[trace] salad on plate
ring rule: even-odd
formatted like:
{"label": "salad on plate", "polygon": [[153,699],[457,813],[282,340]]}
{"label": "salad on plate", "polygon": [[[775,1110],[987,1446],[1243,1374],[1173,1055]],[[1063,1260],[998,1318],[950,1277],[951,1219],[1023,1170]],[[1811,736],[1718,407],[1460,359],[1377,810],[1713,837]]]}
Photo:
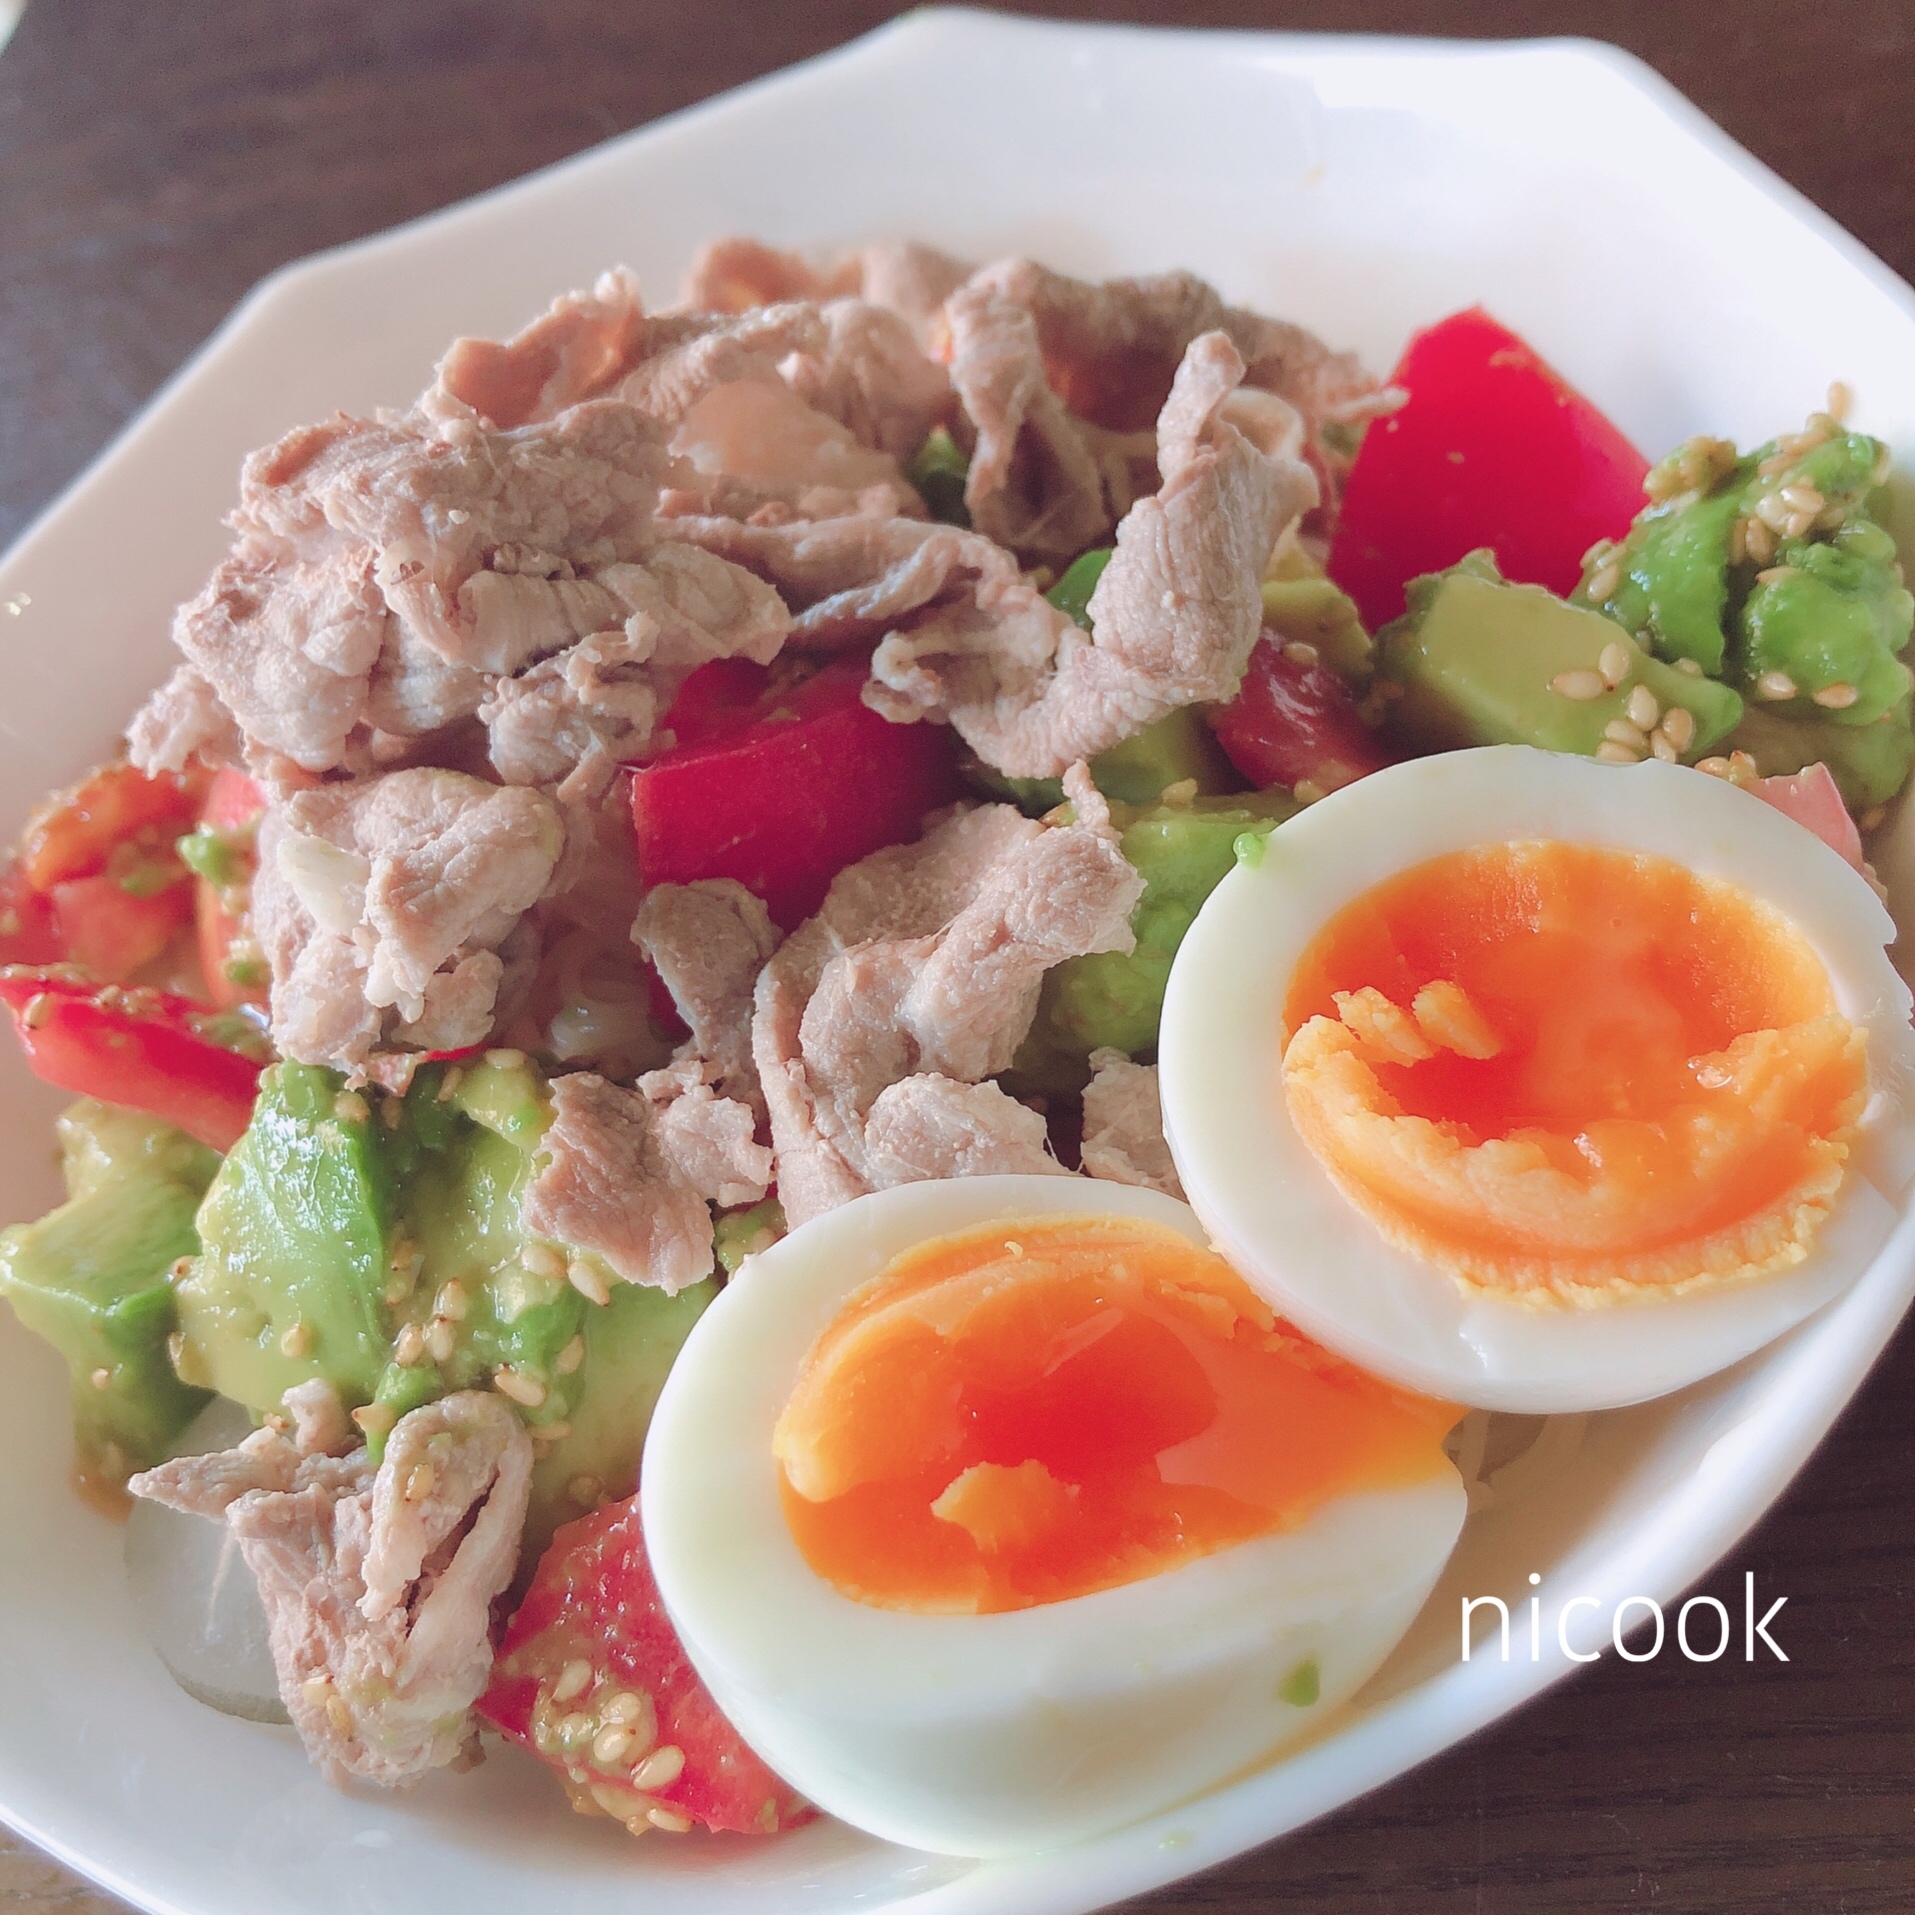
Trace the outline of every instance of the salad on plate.
{"label": "salad on plate", "polygon": [[749,240],[721,240],[662,312],[615,270],[504,341],[456,340],[410,410],[301,427],[244,462],[230,554],[173,624],[182,663],[130,720],[124,754],[41,805],[0,882],[0,990],[31,1068],[77,1099],[57,1124],[67,1202],[0,1237],[0,1296],[71,1368],[80,1490],[129,1520],[128,1569],[167,1668],[210,1707],[291,1724],[329,1777],[396,1789],[478,1759],[487,1730],[532,1750],[578,1809],[644,1831],[769,1837],[823,1810],[883,1837],[960,1856],[1008,1855],[1100,1833],[1214,1786],[1309,1734],[1380,1666],[1427,1598],[1470,1513],[1522,1473],[1491,1412],[1576,1420],[1682,1387],[1747,1355],[1853,1284],[1887,1240],[1915,1170],[1915,1038],[1866,850],[1915,766],[1907,650],[1915,609],[1878,503],[1890,451],[1850,424],[1847,392],[1761,447],[1699,437],[1650,462],[1527,343],[1479,308],[1433,321],[1388,376],[1181,273],[1090,284],[1017,257],[980,266],[907,241],[820,266]]}

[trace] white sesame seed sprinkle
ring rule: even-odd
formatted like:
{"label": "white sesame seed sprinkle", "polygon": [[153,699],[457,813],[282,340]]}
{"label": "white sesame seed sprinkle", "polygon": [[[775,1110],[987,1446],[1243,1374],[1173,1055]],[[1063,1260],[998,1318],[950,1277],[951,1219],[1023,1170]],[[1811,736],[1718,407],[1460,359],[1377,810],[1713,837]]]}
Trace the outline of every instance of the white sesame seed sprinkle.
{"label": "white sesame seed sprinkle", "polygon": [[1595,757],[1602,762],[1616,764],[1633,764],[1641,761],[1641,753],[1629,745],[1607,738],[1596,747]]}
{"label": "white sesame seed sprinkle", "polygon": [[552,1700],[556,1703],[569,1702],[590,1686],[593,1674],[591,1662],[583,1658],[574,1658],[564,1665],[552,1689]]}
{"label": "white sesame seed sprinkle", "polygon": [[1798,690],[1796,683],[1789,675],[1779,670],[1771,670],[1760,673],[1755,682],[1755,689],[1762,698],[1773,701],[1789,700],[1797,696]]}
{"label": "white sesame seed sprinkle", "polygon": [[1625,708],[1629,721],[1646,731],[1653,728],[1661,718],[1662,708],[1654,693],[1646,685],[1638,684],[1630,691]]}
{"label": "white sesame seed sprinkle", "polygon": [[1628,648],[1619,641],[1612,641],[1604,646],[1599,656],[1597,668],[1610,689],[1618,688],[1629,675],[1632,661]]}
{"label": "white sesame seed sprinkle", "polygon": [[1557,674],[1550,682],[1550,689],[1559,695],[1574,701],[1585,702],[1604,696],[1611,688],[1599,671],[1569,670]]}
{"label": "white sesame seed sprinkle", "polygon": [[1848,682],[1837,682],[1815,691],[1811,697],[1815,704],[1826,709],[1835,710],[1846,710],[1857,702],[1860,694],[1856,685]]}
{"label": "white sesame seed sprinkle", "polygon": [[1604,735],[1606,739],[1639,752],[1647,748],[1648,740],[1646,730],[1628,719],[1614,719],[1605,726]]}
{"label": "white sesame seed sprinkle", "polygon": [[665,1744],[653,1750],[632,1772],[632,1786],[642,1792],[652,1792],[669,1786],[679,1778],[685,1766],[684,1750],[675,1744]]}

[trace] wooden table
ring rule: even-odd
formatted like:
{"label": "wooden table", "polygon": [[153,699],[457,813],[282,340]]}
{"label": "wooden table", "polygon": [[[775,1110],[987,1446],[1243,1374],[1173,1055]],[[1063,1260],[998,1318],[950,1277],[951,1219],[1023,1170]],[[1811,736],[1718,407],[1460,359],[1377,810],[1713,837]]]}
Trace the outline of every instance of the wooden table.
{"label": "wooden table", "polygon": [[[0,69],[0,546],[76,472],[256,279],[282,262],[452,201],[850,37],[888,16],[886,0],[187,0],[34,0]],[[1601,1664],[1497,1728],[1303,1833],[1133,1906],[1244,1911],[1282,1903],[1322,1915],[1534,1915],[1624,1907],[1827,1915],[1915,1909],[1914,1487],[1908,1482],[1915,1337],[1904,1334],[1789,1497],[1705,1587],[1736,1608],[1745,1569],[1788,1600],[1784,1665]],[[1633,49],[1905,275],[1915,274],[1915,16],[1907,0],[1607,0],[1317,0],[1316,5],[1140,0],[1136,3],[1029,9],[1181,24],[1507,36],[1593,31]],[[0,1911],[103,1911],[115,1906],[0,1836]]]}

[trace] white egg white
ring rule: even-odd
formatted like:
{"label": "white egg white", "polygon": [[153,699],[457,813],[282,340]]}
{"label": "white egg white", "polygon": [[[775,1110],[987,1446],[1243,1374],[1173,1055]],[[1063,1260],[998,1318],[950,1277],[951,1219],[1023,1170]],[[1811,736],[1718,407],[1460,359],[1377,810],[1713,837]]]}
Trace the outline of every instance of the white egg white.
{"label": "white egg white", "polygon": [[[915,1243],[1000,1220],[1058,1213],[1141,1216],[1207,1241],[1189,1208],[1151,1191],[1066,1177],[1001,1176],[909,1185],[865,1197],[812,1221],[745,1265],[700,1321],[674,1365],[651,1425],[641,1472],[643,1525],[659,1587],[693,1664],[728,1717],[766,1762],[826,1811],[886,1839],[942,1853],[995,1858],[1085,1838],[1172,1805],[1266,1757],[1309,1730],[1374,1672],[1422,1605],[1460,1531],[1467,1499],[1450,1466],[1412,1487],[1340,1497],[1295,1530],[1251,1541],[1138,1583],[1024,1610],[978,1616],[924,1615],[873,1607],[846,1598],[808,1566],[783,1519],[771,1435],[809,1349],[848,1295]],[[1316,1700],[1295,1698],[1315,1662]]]}
{"label": "white egg white", "polygon": [[[1623,1406],[1685,1386],[1751,1353],[1851,1286],[1886,1243],[1915,1170],[1915,1033],[1909,1028],[1910,994],[1884,953],[1894,925],[1863,877],[1807,829],[1731,783],[1654,760],[1623,767],[1514,745],[1434,755],[1373,774],[1315,804],[1269,837],[1259,862],[1238,866],[1212,894],[1180,948],[1167,989],[1158,1056],[1166,1132],[1185,1191],[1220,1252],[1285,1316],[1352,1361],[1409,1388],[1490,1409],[1546,1414]],[[1444,1272],[1392,1247],[1338,1189],[1290,1121],[1281,1069],[1284,997],[1299,957],[1328,919],[1368,890],[1418,863],[1476,846],[1541,838],[1653,854],[1764,900],[1792,922],[1826,965],[1839,1012],[1868,1031],[1871,1097],[1845,1189],[1803,1263],[1779,1273],[1675,1295],[1567,1307],[1468,1293]]]}

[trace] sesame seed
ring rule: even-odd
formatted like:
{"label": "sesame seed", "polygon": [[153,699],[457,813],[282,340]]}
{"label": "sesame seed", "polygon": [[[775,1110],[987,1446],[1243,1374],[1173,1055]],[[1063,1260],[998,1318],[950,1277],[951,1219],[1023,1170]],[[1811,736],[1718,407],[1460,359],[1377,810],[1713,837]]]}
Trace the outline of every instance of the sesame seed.
{"label": "sesame seed", "polygon": [[1806,483],[1791,483],[1780,488],[1779,497],[1798,514],[1806,513],[1812,516],[1823,510],[1827,503],[1824,494],[1814,486]]}
{"label": "sesame seed", "polygon": [[1326,794],[1325,788],[1313,780],[1305,779],[1297,782],[1293,788],[1293,795],[1298,803],[1306,806],[1319,802]]}
{"label": "sesame seed", "polygon": [[1708,775],[1719,777],[1727,777],[1730,769],[1729,758],[1717,755],[1701,759],[1694,768]]}
{"label": "sesame seed", "polygon": [[665,1744],[653,1750],[632,1772],[632,1786],[642,1792],[652,1792],[669,1786],[679,1778],[685,1766],[685,1757],[683,1749],[673,1744]]}
{"label": "sesame seed", "polygon": [[1650,748],[1656,759],[1666,763],[1678,763],[1680,756],[1679,751],[1662,731],[1657,731],[1649,740]]}
{"label": "sesame seed", "polygon": [[1006,1239],[1004,1246],[1005,1253],[1015,1260],[1021,1260],[1026,1256],[1026,1250],[1022,1243],[1013,1239]]}
{"label": "sesame seed", "polygon": [[1646,731],[1657,725],[1662,713],[1662,708],[1654,693],[1645,685],[1637,684],[1629,694],[1625,708],[1629,721]]}
{"label": "sesame seed", "polygon": [[313,1331],[304,1321],[296,1321],[284,1332],[279,1340],[279,1345],[283,1353],[290,1358],[301,1359],[311,1354],[314,1343]]}
{"label": "sesame seed", "polygon": [[1732,522],[1728,537],[1728,550],[1731,564],[1739,564],[1747,558],[1747,521],[1739,517]]}
{"label": "sesame seed", "polygon": [[624,1821],[631,1805],[621,1792],[608,1785],[595,1783],[590,1785],[590,1798],[613,1819]]}
{"label": "sesame seed", "polygon": [[334,1732],[342,1738],[351,1738],[354,1733],[354,1724],[351,1710],[342,1696],[335,1693],[329,1696],[324,1706],[328,1721]]}
{"label": "sesame seed", "polygon": [[1813,702],[1820,707],[1832,710],[1842,710],[1853,706],[1859,698],[1858,688],[1850,682],[1838,682],[1817,690],[1812,695]]}
{"label": "sesame seed", "polygon": [[607,1770],[615,1769],[624,1764],[631,1752],[634,1739],[626,1728],[613,1724],[602,1728],[595,1737],[591,1746],[592,1758],[595,1764]]}
{"label": "sesame seed", "polygon": [[584,1691],[591,1683],[593,1674],[591,1662],[583,1658],[576,1658],[565,1663],[552,1690],[552,1700],[557,1703],[569,1702]]}
{"label": "sesame seed", "polygon": [[333,1692],[333,1685],[329,1677],[323,1674],[317,1674],[301,1680],[300,1688],[302,1698],[310,1708],[323,1709]]}
{"label": "sesame seed", "polygon": [[557,1726],[557,1734],[562,1748],[570,1752],[586,1749],[597,1731],[597,1724],[591,1715],[581,1712],[573,1712],[562,1718]]}
{"label": "sesame seed", "polygon": [[681,1834],[689,1831],[692,1826],[691,1817],[661,1805],[648,1809],[646,1818],[652,1826],[664,1832]]}
{"label": "sesame seed", "polygon": [[1314,666],[1320,661],[1317,647],[1305,641],[1292,640],[1282,646],[1282,655],[1288,661],[1300,667]]}
{"label": "sesame seed", "polygon": [[465,1288],[456,1278],[445,1283],[440,1289],[434,1303],[434,1314],[455,1322],[463,1320],[468,1313],[469,1303]]}
{"label": "sesame seed", "polygon": [[1641,753],[1627,744],[1611,739],[1606,739],[1596,747],[1595,757],[1602,762],[1616,764],[1632,764],[1641,761]]}
{"label": "sesame seed", "polygon": [[1596,566],[1611,553],[1617,549],[1615,541],[1603,537],[1590,546],[1582,556],[1580,563],[1586,569]]}
{"label": "sesame seed", "polygon": [[424,1331],[425,1346],[435,1364],[444,1365],[451,1361],[456,1348],[454,1326],[444,1317],[434,1317]]}
{"label": "sesame seed", "polygon": [[396,1363],[403,1367],[413,1367],[421,1363],[426,1355],[426,1334],[418,1323],[409,1323],[401,1327],[395,1340],[393,1356]]}
{"label": "sesame seed", "polygon": [[562,1279],[565,1274],[565,1257],[553,1246],[543,1242],[535,1241],[526,1245],[521,1256],[522,1267],[532,1276],[553,1280]]}
{"label": "sesame seed", "polygon": [[1198,795],[1196,778],[1185,778],[1165,787],[1159,794],[1158,802],[1176,808],[1188,808]]}
{"label": "sesame seed", "polygon": [[601,1495],[603,1486],[598,1478],[586,1473],[580,1473],[569,1480],[566,1486],[566,1497],[574,1506],[582,1510],[589,1510],[596,1507]]}
{"label": "sesame seed", "polygon": [[1599,671],[1570,670],[1557,674],[1550,682],[1550,689],[1563,697],[1576,701],[1585,702],[1605,695],[1611,689]]}
{"label": "sesame seed", "polygon": [[1878,804],[1864,812],[1857,821],[1859,829],[1865,832],[1871,832],[1881,825],[1887,814],[1887,805]]}
{"label": "sesame seed", "polygon": [[90,1375],[90,1382],[93,1388],[99,1391],[109,1390],[113,1380],[110,1368],[103,1366],[94,1369]]}
{"label": "sesame seed", "polygon": [[1606,739],[1639,752],[1647,748],[1648,740],[1646,730],[1628,719],[1615,719],[1606,724],[1604,735]]}
{"label": "sesame seed", "polygon": [[352,1091],[341,1091],[335,1098],[333,1105],[333,1114],[336,1120],[344,1122],[364,1122],[369,1119],[370,1111],[366,1099],[359,1093]]}
{"label": "sesame seed", "polygon": [[1783,528],[1785,534],[1788,538],[1798,540],[1805,537],[1814,528],[1818,514],[1801,510],[1790,517]]}
{"label": "sesame seed", "polygon": [[1599,656],[1597,668],[1608,686],[1613,689],[1619,686],[1629,675],[1632,661],[1628,648],[1619,641],[1612,641],[1604,646]]}
{"label": "sesame seed", "polygon": [[185,1333],[180,1330],[175,1330],[166,1337],[166,1345],[170,1366],[178,1373],[185,1354]]}
{"label": "sesame seed", "polygon": [[621,1690],[613,1694],[604,1704],[601,1710],[601,1719],[607,1723],[616,1724],[630,1729],[648,1718],[652,1709],[649,1698],[635,1691]]}
{"label": "sesame seed", "polygon": [[1798,568],[1788,565],[1782,565],[1762,569],[1757,575],[1757,584],[1773,584],[1796,574]]}
{"label": "sesame seed", "polygon": [[1694,741],[1696,726],[1694,716],[1686,707],[1673,705],[1664,713],[1659,730],[1678,753],[1686,751]]}
{"label": "sesame seed", "polygon": [[1845,381],[1838,380],[1831,383],[1828,388],[1825,403],[1826,412],[1835,423],[1840,424],[1846,421],[1853,404],[1852,390]]}
{"label": "sesame seed", "polygon": [[51,1016],[55,1005],[50,994],[38,993],[29,999],[20,1016],[21,1023],[28,1029],[38,1029],[44,1026]]}
{"label": "sesame seed", "polygon": [[554,1361],[554,1370],[561,1375],[572,1375],[582,1366],[585,1356],[585,1347],[582,1335],[575,1335],[558,1354]]}
{"label": "sesame seed", "polygon": [[351,1412],[351,1420],[367,1437],[388,1435],[398,1419],[389,1406],[374,1403],[357,1408]]}
{"label": "sesame seed", "polygon": [[1774,530],[1760,518],[1752,517],[1741,521],[1744,531],[1744,545],[1746,557],[1759,565],[1765,565],[1773,558],[1776,548],[1776,535]]}
{"label": "sesame seed", "polygon": [[485,1062],[492,1067],[503,1070],[514,1070],[524,1067],[527,1061],[525,1053],[521,1050],[510,1048],[497,1048],[489,1050],[485,1053]]}
{"label": "sesame seed", "polygon": [[1794,680],[1787,674],[1777,669],[1760,673],[1755,682],[1755,689],[1762,698],[1775,701],[1791,699],[1797,695],[1798,689]]}
{"label": "sesame seed", "polygon": [[1729,775],[1732,780],[1741,784],[1751,783],[1759,775],[1756,759],[1743,749],[1730,752],[1728,763]]}
{"label": "sesame seed", "polygon": [[540,1425],[530,1429],[528,1433],[535,1447],[543,1454],[553,1446],[569,1438],[572,1433],[572,1427],[568,1422],[558,1421]]}
{"label": "sesame seed", "polygon": [[409,1503],[421,1502],[430,1494],[437,1480],[437,1474],[431,1463],[423,1461],[414,1466],[408,1473],[403,1492],[404,1500]]}
{"label": "sesame seed", "polygon": [[544,1403],[547,1393],[545,1385],[537,1379],[521,1372],[510,1365],[500,1365],[494,1370],[492,1379],[495,1388],[511,1400],[525,1408],[538,1408]]}
{"label": "sesame seed", "polygon": [[1604,564],[1589,580],[1588,595],[1592,600],[1607,600],[1613,596],[1621,582],[1621,569],[1614,562]]}
{"label": "sesame seed", "polygon": [[569,1265],[566,1272],[569,1283],[590,1301],[601,1306],[610,1303],[610,1285],[601,1273],[583,1259],[575,1259]]}
{"label": "sesame seed", "polygon": [[435,1095],[435,1102],[444,1103],[451,1100],[464,1076],[463,1066],[454,1065],[447,1069]]}

